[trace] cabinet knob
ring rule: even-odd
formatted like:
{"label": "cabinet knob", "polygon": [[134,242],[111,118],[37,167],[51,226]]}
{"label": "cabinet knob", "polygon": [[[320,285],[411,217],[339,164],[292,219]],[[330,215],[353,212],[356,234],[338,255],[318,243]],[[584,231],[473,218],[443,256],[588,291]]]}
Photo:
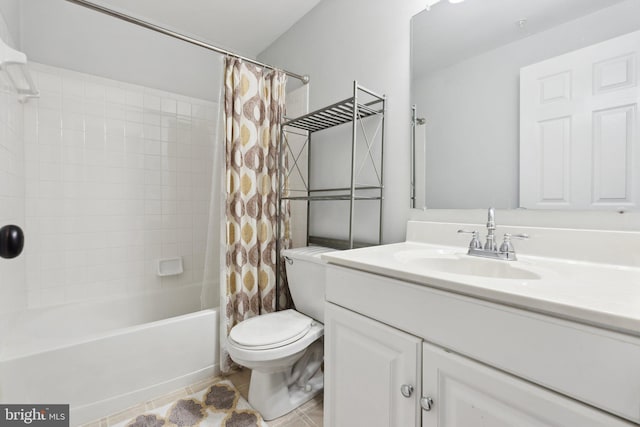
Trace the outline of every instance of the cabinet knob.
{"label": "cabinet knob", "polygon": [[405,398],[409,398],[412,396],[414,389],[413,385],[403,384],[400,389],[401,393]]}
{"label": "cabinet knob", "polygon": [[434,402],[432,398],[428,397],[422,397],[420,401],[421,408],[425,411],[431,411],[432,407]]}

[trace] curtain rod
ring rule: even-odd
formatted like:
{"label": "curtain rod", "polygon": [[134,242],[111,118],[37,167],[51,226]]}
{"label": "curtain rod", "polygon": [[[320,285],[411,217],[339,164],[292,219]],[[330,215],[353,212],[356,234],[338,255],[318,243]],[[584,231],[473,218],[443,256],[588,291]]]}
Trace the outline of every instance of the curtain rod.
{"label": "curtain rod", "polygon": [[[136,18],[131,16],[96,4],[85,0],[65,0],[71,3],[85,7],[93,10],[122,20],[163,34],[201,47],[222,54],[234,57],[253,64],[277,71],[276,67],[248,58],[227,50],[220,48],[190,37],[170,30],[165,28]],[[308,83],[310,79],[308,75],[301,75],[285,70],[281,70],[286,74],[297,79],[301,80],[304,84]]]}

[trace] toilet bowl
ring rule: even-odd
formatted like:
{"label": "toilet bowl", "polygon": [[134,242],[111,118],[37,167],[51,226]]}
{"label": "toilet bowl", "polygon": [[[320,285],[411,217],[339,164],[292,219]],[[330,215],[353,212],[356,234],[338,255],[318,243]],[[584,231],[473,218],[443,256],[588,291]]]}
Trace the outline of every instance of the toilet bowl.
{"label": "toilet bowl", "polygon": [[323,390],[323,375],[321,367],[323,358],[323,352],[324,312],[325,264],[320,258],[321,254],[335,250],[322,247],[306,247],[286,250],[282,252],[286,260],[286,269],[290,291],[297,310],[286,310],[255,317],[244,321],[232,328],[228,340],[228,349],[231,359],[236,363],[252,370],[248,398],[249,402],[267,421],[282,416],[311,399]]}

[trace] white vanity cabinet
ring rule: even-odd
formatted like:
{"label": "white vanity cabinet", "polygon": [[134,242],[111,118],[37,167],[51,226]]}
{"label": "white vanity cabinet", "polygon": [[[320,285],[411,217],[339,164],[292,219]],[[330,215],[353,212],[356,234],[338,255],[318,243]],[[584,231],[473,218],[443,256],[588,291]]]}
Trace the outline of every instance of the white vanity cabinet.
{"label": "white vanity cabinet", "polygon": [[420,413],[416,404],[421,394],[420,380],[421,348],[422,340],[373,320],[332,304],[326,304],[325,318],[325,426],[356,426],[379,427],[393,426],[416,427],[420,426]]}
{"label": "white vanity cabinet", "polygon": [[[327,272],[325,331],[325,427],[359,426],[488,427],[596,427],[640,426],[640,338],[458,294],[337,265],[328,265]],[[400,387],[404,384],[413,385],[414,392],[408,399],[401,396]],[[429,411],[421,410],[420,398],[430,398],[434,401]],[[415,360],[422,361],[420,367],[412,366]]]}
{"label": "white vanity cabinet", "polygon": [[423,394],[432,398],[433,404],[430,411],[423,416],[422,427],[464,427],[468,426],[505,427],[540,427],[544,426],[589,427],[605,427],[630,426],[631,424],[620,420],[595,409],[459,355],[447,351],[442,348],[425,343],[423,354]]}

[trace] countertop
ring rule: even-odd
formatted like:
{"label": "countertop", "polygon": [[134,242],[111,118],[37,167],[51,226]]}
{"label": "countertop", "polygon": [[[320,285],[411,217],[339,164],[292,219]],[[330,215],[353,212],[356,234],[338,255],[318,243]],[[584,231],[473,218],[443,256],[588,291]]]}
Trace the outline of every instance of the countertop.
{"label": "countertop", "polygon": [[522,255],[515,261],[485,260],[489,263],[509,263],[496,267],[522,269],[540,278],[498,278],[452,273],[430,268],[422,260],[435,257],[458,258],[468,257],[466,247],[447,246],[416,242],[399,243],[323,254],[322,258],[332,264],[364,271],[443,290],[592,325],[640,337],[640,267]]}

